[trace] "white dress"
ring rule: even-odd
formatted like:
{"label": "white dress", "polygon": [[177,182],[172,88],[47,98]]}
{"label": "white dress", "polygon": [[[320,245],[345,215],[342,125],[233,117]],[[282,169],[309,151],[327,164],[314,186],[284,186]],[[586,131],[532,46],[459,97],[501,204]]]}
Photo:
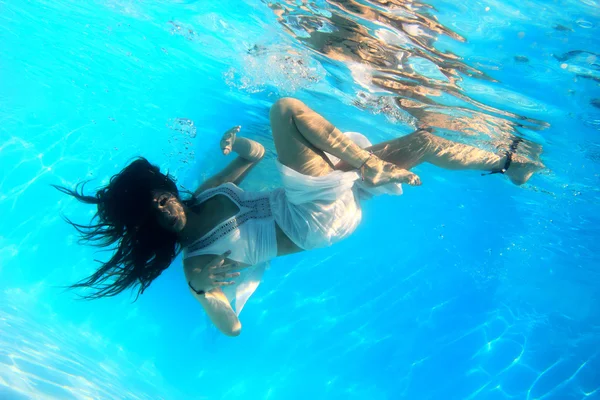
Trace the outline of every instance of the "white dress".
{"label": "white dress", "polygon": [[[304,175],[276,161],[277,166],[282,178],[283,186],[271,192],[246,192],[232,183],[227,183],[200,193],[198,203],[216,195],[225,195],[238,206],[239,212],[184,249],[184,258],[205,254],[219,255],[231,250],[229,258],[252,266],[242,271],[235,284],[222,289],[238,315],[247,301],[257,288],[270,259],[277,256],[276,230],[275,222],[296,245],[305,250],[330,246],[352,234],[362,219],[360,200],[381,194],[401,195],[402,191],[401,184],[387,184],[375,188],[365,185],[357,171],[334,171],[327,175],[318,177]],[[366,137],[358,133],[349,132],[345,134],[363,148],[372,145]],[[340,160],[327,154],[334,165]]]}

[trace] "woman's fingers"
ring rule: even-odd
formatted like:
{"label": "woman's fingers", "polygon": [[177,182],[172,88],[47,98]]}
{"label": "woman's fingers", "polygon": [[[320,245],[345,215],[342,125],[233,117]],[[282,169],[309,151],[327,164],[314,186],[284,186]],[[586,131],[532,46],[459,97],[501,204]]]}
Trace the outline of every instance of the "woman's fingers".
{"label": "woman's fingers", "polygon": [[240,276],[240,274],[239,272],[231,273],[227,273],[223,272],[221,273],[214,273],[209,276],[212,279],[218,279],[223,280],[227,278],[232,278]]}
{"label": "woman's fingers", "polygon": [[227,251],[221,255],[214,258],[212,262],[209,265],[209,269],[213,275],[226,273],[230,273],[235,272],[248,267],[250,265],[245,265],[233,260],[227,260],[227,256],[231,255],[231,251]]}
{"label": "woman's fingers", "polygon": [[235,136],[233,135],[228,135],[226,134],[221,141],[220,145],[223,152],[226,155],[230,153],[232,149],[233,143]]}
{"label": "woman's fingers", "polygon": [[241,127],[241,126],[237,125],[239,126],[235,126],[226,131],[223,136],[224,138],[230,136],[237,134],[240,131]]}
{"label": "woman's fingers", "polygon": [[225,132],[228,133],[238,133],[240,131],[241,127],[241,125],[236,125],[238,126],[235,126],[231,128],[227,131]]}
{"label": "woman's fingers", "polygon": [[225,270],[234,269],[240,264],[234,261],[223,261],[216,265],[212,266],[211,270],[212,269],[221,272]]}
{"label": "woman's fingers", "polygon": [[230,279],[235,278],[241,275],[238,273],[234,273],[230,274],[212,274],[209,279],[212,279],[212,284],[215,286],[222,286],[231,285],[235,283],[236,282]]}
{"label": "woman's fingers", "polygon": [[247,265],[241,264],[237,262],[233,262],[224,264],[224,265],[217,269],[217,272],[221,273],[226,272],[236,272],[244,269],[250,267]]}
{"label": "woman's fingers", "polygon": [[227,257],[231,254],[231,250],[229,250],[222,254],[213,258],[210,264],[209,264],[211,269],[213,269],[219,267],[223,265]]}
{"label": "woman's fingers", "polygon": [[213,282],[215,286],[227,286],[232,285],[236,282],[230,281],[226,281],[228,282],[222,281],[215,281]]}
{"label": "woman's fingers", "polygon": [[241,270],[247,268],[248,266],[235,261],[230,261],[222,263],[219,265],[215,265],[210,268],[213,272],[211,273],[215,274],[218,273],[233,272]]}
{"label": "woman's fingers", "polygon": [[221,147],[223,154],[226,155],[230,154],[232,150],[232,140],[227,140],[223,142],[222,141]]}
{"label": "woman's fingers", "polygon": [[218,269],[223,267],[224,264],[225,266],[225,259],[221,259],[221,260],[214,262],[210,265],[209,269]]}
{"label": "woman's fingers", "polygon": [[242,126],[236,126],[234,127],[229,129],[223,136],[220,143],[221,148],[224,155],[228,155],[232,150],[233,144],[235,140],[236,136],[236,134],[240,131],[241,127]]}

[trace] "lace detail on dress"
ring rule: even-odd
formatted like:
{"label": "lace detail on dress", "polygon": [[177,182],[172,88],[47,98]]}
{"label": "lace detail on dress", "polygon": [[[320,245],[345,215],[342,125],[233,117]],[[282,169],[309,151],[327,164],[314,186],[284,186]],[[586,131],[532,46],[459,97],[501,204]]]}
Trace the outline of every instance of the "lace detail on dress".
{"label": "lace detail on dress", "polygon": [[198,199],[198,203],[204,201],[211,197],[220,194],[228,196],[242,210],[242,207],[249,210],[244,210],[219,225],[217,229],[206,235],[186,248],[190,252],[194,252],[211,245],[223,237],[236,230],[247,221],[253,219],[260,219],[271,218],[272,214],[268,196],[252,200],[242,200],[237,192],[226,186],[220,186],[208,192],[203,193]]}

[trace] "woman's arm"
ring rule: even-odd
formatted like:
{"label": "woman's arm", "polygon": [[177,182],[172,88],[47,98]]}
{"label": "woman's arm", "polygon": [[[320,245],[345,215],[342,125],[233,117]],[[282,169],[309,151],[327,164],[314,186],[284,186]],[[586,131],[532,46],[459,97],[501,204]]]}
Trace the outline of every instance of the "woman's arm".
{"label": "woman's arm", "polygon": [[236,336],[240,334],[241,330],[241,324],[229,301],[221,289],[222,286],[227,286],[233,284],[232,278],[236,278],[240,275],[238,271],[243,268],[239,263],[226,259],[230,255],[230,251],[218,256],[212,255],[201,255],[188,258],[184,262],[184,270],[187,283],[192,294],[200,303],[215,326],[224,334],[230,336]]}
{"label": "woman's arm", "polygon": [[195,195],[210,188],[215,187],[227,182],[231,182],[238,184],[245,178],[250,171],[263,157],[265,153],[264,147],[259,143],[249,139],[237,136],[241,126],[236,126],[225,133],[221,141],[221,149],[224,155],[229,155],[233,150],[238,156],[230,164],[221,171],[207,180],[196,190]]}
{"label": "woman's arm", "polygon": [[241,324],[236,314],[233,310],[227,298],[219,287],[201,295],[196,293],[190,287],[190,290],[193,295],[200,303],[214,325],[224,334],[228,336],[238,336],[241,332]]}

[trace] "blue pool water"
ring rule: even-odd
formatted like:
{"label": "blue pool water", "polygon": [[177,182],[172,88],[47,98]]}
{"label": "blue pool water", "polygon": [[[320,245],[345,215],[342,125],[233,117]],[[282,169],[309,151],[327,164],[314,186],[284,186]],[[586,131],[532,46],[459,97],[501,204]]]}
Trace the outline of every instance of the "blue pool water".
{"label": "blue pool water", "polygon": [[[600,399],[600,227],[600,3],[596,0],[532,1],[414,1],[318,0],[313,2],[74,0],[0,1],[0,399]],[[221,133],[233,125],[242,125],[242,133],[265,144],[268,154],[242,187],[269,190],[278,185],[268,119],[268,106],[283,95],[298,97],[345,130],[361,131],[375,143],[409,133],[423,123],[442,136],[502,153],[515,136],[526,139],[519,151],[547,167],[520,188],[499,175],[481,177],[479,172],[446,172],[425,164],[415,169],[424,183],[398,198],[380,197],[365,204],[363,223],[352,237],[330,248],[276,259],[242,314],[243,334],[233,339],[218,335],[187,290],[179,259],[135,303],[129,294],[91,302],[78,301],[75,294],[61,288],[86,276],[106,254],[78,245],[74,230],[61,220],[61,214],[85,223],[94,211],[51,189],[50,184],[72,185],[93,178],[90,187],[101,186],[133,157],[141,154],[176,176],[181,186],[192,189],[228,162],[217,150]]]}

